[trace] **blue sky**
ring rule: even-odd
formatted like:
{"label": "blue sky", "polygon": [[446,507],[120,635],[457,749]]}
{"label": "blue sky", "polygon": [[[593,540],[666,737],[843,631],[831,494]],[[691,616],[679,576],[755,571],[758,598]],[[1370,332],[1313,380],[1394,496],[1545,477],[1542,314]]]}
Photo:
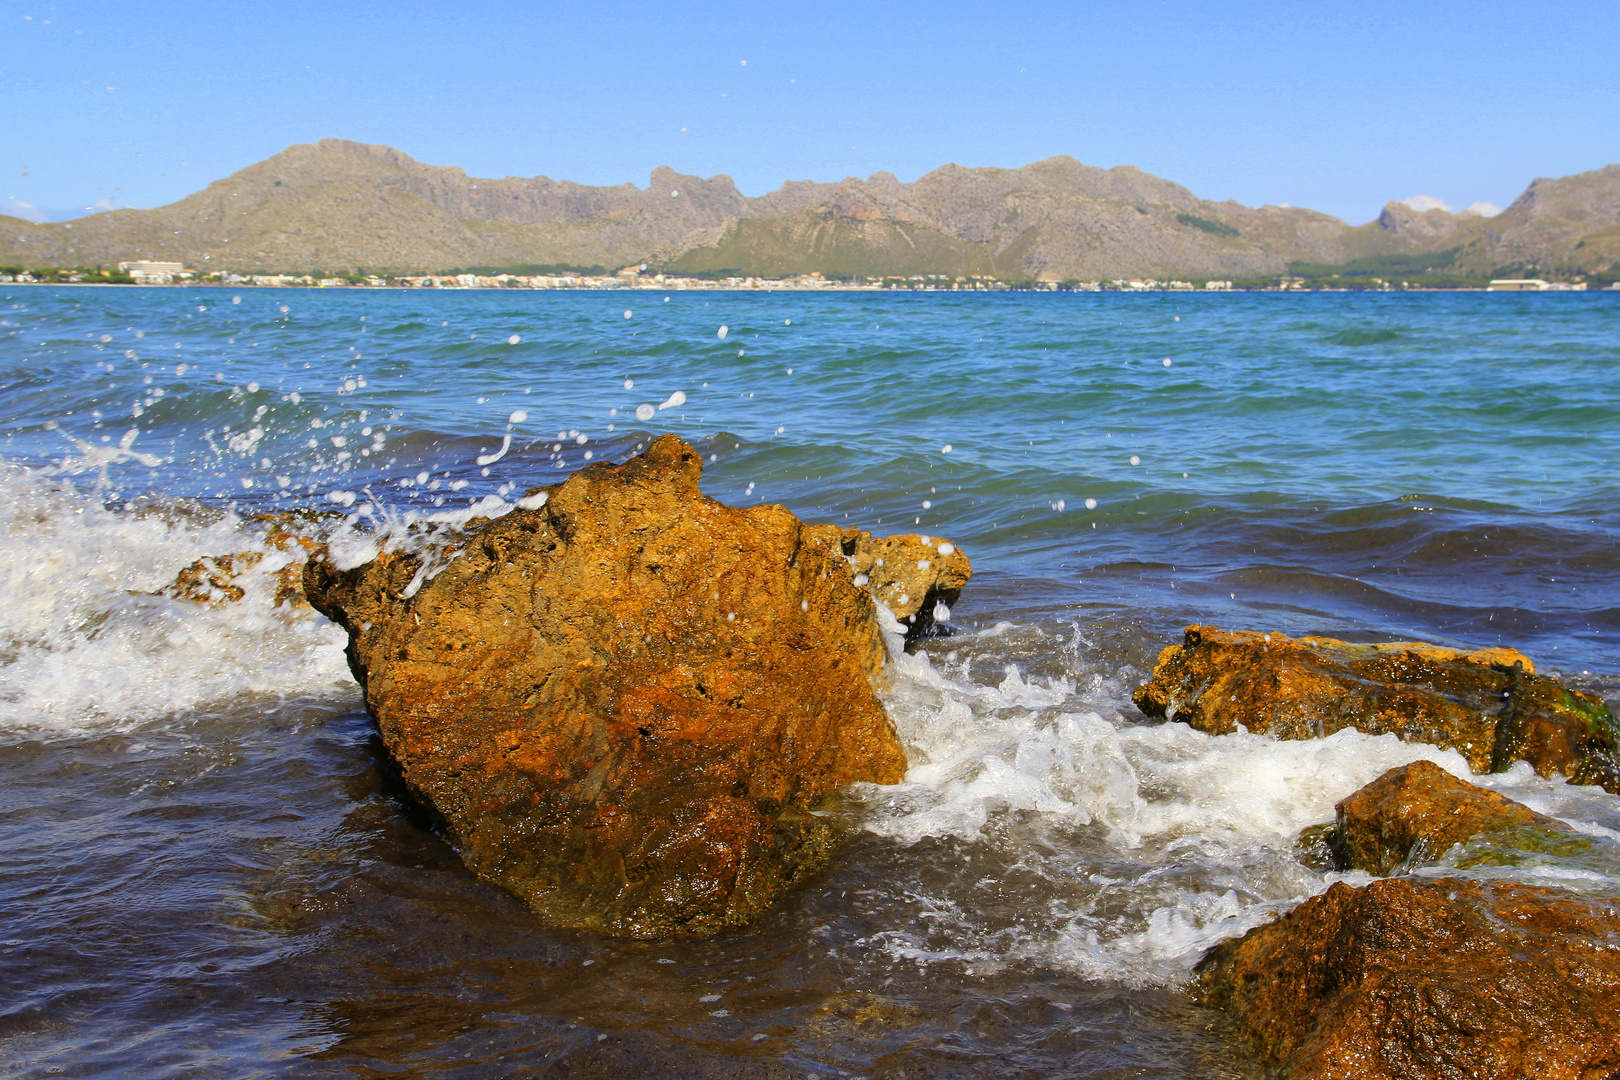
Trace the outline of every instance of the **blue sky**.
{"label": "blue sky", "polygon": [[1459,208],[1481,200],[1505,207],[1534,176],[1563,176],[1620,160],[1620,3],[1606,2],[1333,4],[1136,2],[685,4],[440,3],[205,4],[0,0],[0,214],[21,203],[59,213],[96,205],[160,206],[295,143],[331,136],[392,145],[426,163],[461,166],[474,176],[542,175],[594,184],[645,183],[653,166],[733,176],[744,193],[761,194],[788,179],[834,180],[888,169],[908,181],[941,164],[1017,166],[1060,153],[1100,166],[1132,164],[1185,185],[1204,198],[1310,206],[1360,224],[1391,199],[1427,194]]}

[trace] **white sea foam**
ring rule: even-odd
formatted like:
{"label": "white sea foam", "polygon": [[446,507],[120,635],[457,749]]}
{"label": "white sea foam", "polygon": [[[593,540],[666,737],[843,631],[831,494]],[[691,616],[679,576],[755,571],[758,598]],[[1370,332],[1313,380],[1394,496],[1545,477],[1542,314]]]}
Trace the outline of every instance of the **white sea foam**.
{"label": "white sea foam", "polygon": [[[891,648],[893,678],[883,696],[912,763],[903,784],[858,788],[865,829],[905,845],[950,841],[985,879],[967,891],[948,874],[931,895],[909,898],[935,915],[865,941],[903,961],[967,963],[982,974],[1012,961],[1055,966],[1083,976],[1149,986],[1181,983],[1211,944],[1246,930],[1339,880],[1367,878],[1314,870],[1301,861],[1295,841],[1303,828],[1333,820],[1334,804],[1392,767],[1422,759],[1567,820],[1592,836],[1620,831],[1620,813],[1607,793],[1540,779],[1526,765],[1497,776],[1475,777],[1457,752],[1346,730],[1320,740],[1281,741],[1246,733],[1211,737],[1180,723],[1143,723],[1127,699],[1140,677],[1133,669],[1109,670],[1089,658],[1078,633],[1068,645],[1065,674],[1033,679],[1007,663],[990,682],[972,675],[974,656],[1027,646],[1050,650],[1053,642],[1005,623],[931,646],[951,662]],[[1526,867],[1523,877],[1563,883],[1617,876],[1608,863],[1570,865],[1550,862]],[[1014,877],[1039,886],[1009,917],[993,899]],[[983,894],[983,909],[965,900]]]}
{"label": "white sea foam", "polygon": [[[0,466],[0,580],[7,603],[0,605],[0,730],[55,735],[130,728],[157,718],[179,716],[245,696],[355,695],[343,656],[344,632],[313,612],[276,608],[274,574],[293,557],[265,545],[234,516],[209,515],[185,504],[137,512],[111,509],[41,474],[13,466]],[[263,561],[236,579],[246,592],[241,601],[216,607],[156,594],[195,559],[254,550],[264,553]]]}
{"label": "white sea foam", "polygon": [[496,452],[478,455],[475,460],[479,466],[486,466],[500,460],[509,452],[512,441],[510,433],[505,433],[501,446]]}

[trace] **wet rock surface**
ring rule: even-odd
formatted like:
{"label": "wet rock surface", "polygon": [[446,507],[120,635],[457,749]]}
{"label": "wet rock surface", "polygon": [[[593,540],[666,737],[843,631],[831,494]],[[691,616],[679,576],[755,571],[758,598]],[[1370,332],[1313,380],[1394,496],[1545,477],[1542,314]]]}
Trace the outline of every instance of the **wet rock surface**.
{"label": "wet rock surface", "polygon": [[1336,805],[1337,821],[1326,839],[1340,870],[1358,869],[1375,875],[1388,875],[1403,865],[1417,865],[1441,856],[1454,845],[1478,838],[1487,845],[1504,850],[1573,853],[1586,850],[1591,843],[1558,820],[1538,813],[1520,803],[1461,780],[1431,762],[1422,760],[1391,770]]}
{"label": "wet rock surface", "polygon": [[[332,558],[312,558],[303,578],[311,602],[350,631],[349,659],[386,745],[413,795],[438,816],[469,869],[519,895],[554,924],[633,937],[697,937],[742,924],[825,863],[836,838],[831,824],[811,811],[838,788],[855,781],[898,782],[907,763],[872,686],[887,655],[872,595],[857,585],[847,550],[877,550],[873,541],[832,526],[806,526],[781,506],[732,509],[700,494],[700,455],[671,435],[627,463],[591,465],[494,521],[470,523],[450,547],[420,554],[388,549],[347,570]],[[961,586],[939,573],[941,594]]]}
{"label": "wet rock surface", "polygon": [[1516,760],[1528,761],[1540,776],[1564,774],[1571,783],[1599,785],[1620,794],[1620,726],[1601,700],[1536,673],[1530,660],[1511,648],[1468,652],[1420,643],[1359,644],[1318,637],[1289,638],[1284,635],[1193,626],[1186,630],[1183,644],[1162,651],[1150,682],[1137,689],[1132,699],[1146,715],[1177,720],[1216,735],[1243,729],[1284,739],[1318,738],[1347,727],[1459,751],[1477,774],[1501,770]]}
{"label": "wet rock surface", "polygon": [[1620,908],[1614,900],[1585,897],[1560,889],[1467,880],[1390,878],[1356,889],[1340,882],[1287,915],[1213,949],[1198,966],[1195,997],[1226,1012],[1232,1025],[1266,1061],[1294,1080],[1309,1078],[1539,1077],[1587,1080],[1620,1077]]}
{"label": "wet rock surface", "polygon": [[842,546],[858,585],[862,585],[905,626],[907,638],[915,638],[949,617],[949,611],[972,573],[969,561],[948,539],[910,533],[879,538],[853,528],[842,530]]}
{"label": "wet rock surface", "polygon": [[247,593],[242,577],[271,559],[273,566],[264,568],[272,575],[273,602],[278,607],[309,609],[303,587],[303,565],[310,553],[321,548],[325,534],[343,515],[320,511],[292,511],[250,516],[247,521],[264,529],[263,550],[249,550],[197,559],[178,572],[174,581],[160,591],[165,595],[198,603],[219,604],[240,602]]}

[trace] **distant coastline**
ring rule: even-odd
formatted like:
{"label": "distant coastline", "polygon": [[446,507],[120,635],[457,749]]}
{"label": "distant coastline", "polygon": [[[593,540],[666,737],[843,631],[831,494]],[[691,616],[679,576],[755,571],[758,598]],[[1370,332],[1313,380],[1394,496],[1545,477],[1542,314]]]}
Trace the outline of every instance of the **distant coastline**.
{"label": "distant coastline", "polygon": [[[1355,226],[1325,213],[1279,204],[1256,207],[1203,199],[1181,185],[1126,165],[1103,170],[1061,155],[1015,169],[944,166],[909,183],[883,172],[833,183],[790,181],[762,196],[745,196],[724,174],[703,178],[655,168],[646,183],[594,187],[542,177],[477,178],[457,168],[427,165],[391,148],[330,139],[292,147],[165,207],[108,211],[45,225],[0,215],[0,274],[92,275],[112,283],[111,267],[187,267],[195,278],[294,279],[294,283],[379,281],[416,287],[614,288],[647,274],[689,288],[1125,291],[1208,289],[1213,281],[1237,290],[1376,291],[1485,288],[1492,279],[1532,279],[1599,290],[1620,281],[1620,164],[1557,179],[1536,179],[1502,212],[1452,211],[1420,201],[1391,201],[1375,221]],[[163,271],[130,271],[137,283],[162,284]],[[449,284],[468,276],[497,280],[494,286]]]}
{"label": "distant coastline", "polygon": [[425,275],[354,280],[296,275],[213,275],[165,281],[110,280],[92,271],[67,275],[0,274],[0,285],[147,288],[357,289],[395,291],[548,291],[675,292],[699,291],[976,293],[1001,292],[1215,293],[1252,292],[1331,293],[1368,292],[1429,293],[1511,292],[1520,296],[1526,293],[1620,292],[1620,281],[1592,291],[1585,282],[1540,281],[1537,288],[1502,288],[1488,282],[1471,285],[1428,285],[1388,280],[1373,286],[1323,284],[1283,278],[1270,282],[1210,280],[1200,284],[1181,280],[1131,279],[1080,282],[975,280],[969,281],[923,281],[896,278],[843,281],[808,276],[782,279],[745,277],[713,279],[652,275],[627,281],[620,276],[542,277],[507,275]]}

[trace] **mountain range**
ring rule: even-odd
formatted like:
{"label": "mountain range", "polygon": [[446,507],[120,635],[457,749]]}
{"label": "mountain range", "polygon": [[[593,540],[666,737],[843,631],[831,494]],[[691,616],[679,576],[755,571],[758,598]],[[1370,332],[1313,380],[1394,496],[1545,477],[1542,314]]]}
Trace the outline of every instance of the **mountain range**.
{"label": "mountain range", "polygon": [[1311,209],[1206,201],[1172,182],[1127,165],[1103,170],[1061,155],[1016,169],[945,166],[906,184],[887,172],[831,183],[792,181],[761,197],[743,196],[727,175],[701,178],[658,167],[647,185],[587,186],[543,177],[480,179],[454,167],[425,165],[390,147],[325,139],[296,145],[165,207],[108,211],[67,222],[37,223],[0,215],[0,263],[28,267],[105,266],[132,259],[180,261],[194,268],[239,272],[440,273],[468,268],[605,267],[644,263],[672,273],[784,276],[816,271],[830,275],[984,274],[1006,280],[1104,280],[1133,277],[1240,278],[1289,273],[1293,268],[1407,266],[1475,277],[1504,273],[1613,277],[1620,262],[1620,164],[1559,179],[1536,179],[1508,209],[1492,217],[1389,203],[1376,221],[1358,227]]}

